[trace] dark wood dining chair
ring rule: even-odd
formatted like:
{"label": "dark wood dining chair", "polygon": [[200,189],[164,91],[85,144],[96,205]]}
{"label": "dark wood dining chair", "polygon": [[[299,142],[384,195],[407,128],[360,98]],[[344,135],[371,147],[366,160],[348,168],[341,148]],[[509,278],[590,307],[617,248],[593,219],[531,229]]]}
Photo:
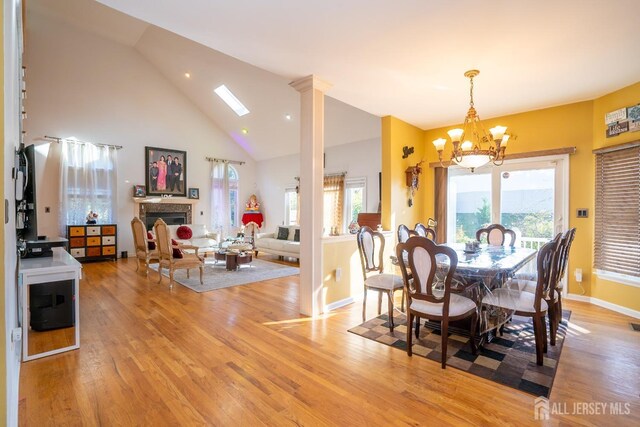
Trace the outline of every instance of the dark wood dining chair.
{"label": "dark wood dining chair", "polygon": [[436,231],[432,228],[428,227],[421,223],[416,223],[414,229],[417,235],[422,237],[426,237],[434,241],[436,240]]}
{"label": "dark wood dining chair", "polygon": [[414,230],[410,230],[406,225],[402,224],[398,226],[397,235],[398,241],[399,243],[403,243],[407,241],[411,236],[414,236],[418,234]]}
{"label": "dark wood dining chair", "polygon": [[[451,293],[451,283],[457,267],[458,259],[455,250],[444,245],[439,245],[424,237],[415,236],[410,238],[404,243],[399,243],[396,248],[396,255],[402,272],[407,300],[407,354],[412,357],[412,327],[415,316],[441,322],[441,367],[446,369],[448,330],[449,322],[466,318],[471,316],[470,342],[474,355],[477,351],[475,341],[475,330],[477,323],[477,306],[474,301],[456,293]],[[435,257],[439,255],[449,258],[449,267],[444,278],[444,286],[442,290],[434,290],[434,281],[439,264]]]}
{"label": "dark wood dining chair", "polygon": [[486,235],[486,241],[489,245],[498,246],[505,246],[506,235],[510,237],[509,246],[513,247],[515,245],[516,235],[514,231],[506,228],[499,224],[492,224],[484,228],[477,230],[476,235],[476,239],[481,242],[483,242],[483,236]]}
{"label": "dark wood dining chair", "polygon": [[[572,239],[575,234],[575,227],[563,234],[559,232],[552,241],[556,246],[553,263],[553,267],[548,291],[543,294],[543,297],[548,304],[549,342],[552,346],[556,344],[557,331],[562,319],[562,305],[561,301],[562,295],[562,281]],[[510,287],[526,292],[535,293],[537,288],[537,281],[530,279],[522,279],[515,278],[510,280]]]}
{"label": "dark wood dining chair", "polygon": [[562,317],[562,297],[563,285],[562,281],[566,273],[568,266],[568,259],[570,254],[570,250],[576,233],[576,229],[575,227],[565,232],[565,246],[562,253],[562,260],[559,269],[559,273],[558,282],[556,286],[557,294],[557,301],[558,311],[560,314],[560,321]]}
{"label": "dark wood dining chair", "polygon": [[536,350],[536,362],[539,367],[543,365],[543,355],[547,349],[547,335],[545,317],[549,309],[549,305],[544,297],[549,291],[554,276],[554,259],[561,240],[557,238],[540,247],[537,258],[537,279],[534,293],[524,291],[508,286],[490,291],[483,298],[481,303],[509,310],[513,310],[515,315],[531,317],[533,321]]}
{"label": "dark wood dining chair", "polygon": [[364,281],[364,287],[363,310],[362,314],[363,322],[366,320],[366,312],[367,290],[378,291],[378,315],[381,314],[382,293],[386,294],[388,298],[388,311],[390,332],[393,332],[394,326],[393,314],[394,312],[394,294],[396,290],[402,290],[402,310],[404,310],[404,283],[402,278],[394,274],[385,274],[383,260],[385,244],[385,240],[383,234],[372,230],[369,226],[364,226],[359,229],[357,236],[357,240],[360,256]]}

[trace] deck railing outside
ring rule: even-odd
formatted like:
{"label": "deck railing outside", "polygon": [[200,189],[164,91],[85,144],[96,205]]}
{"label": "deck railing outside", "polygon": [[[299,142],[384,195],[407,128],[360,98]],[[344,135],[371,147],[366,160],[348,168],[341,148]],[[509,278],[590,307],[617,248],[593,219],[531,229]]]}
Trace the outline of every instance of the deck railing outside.
{"label": "deck railing outside", "polygon": [[551,239],[547,238],[542,238],[524,237],[520,237],[519,241],[521,247],[534,249],[535,250],[539,250],[541,246],[542,246]]}

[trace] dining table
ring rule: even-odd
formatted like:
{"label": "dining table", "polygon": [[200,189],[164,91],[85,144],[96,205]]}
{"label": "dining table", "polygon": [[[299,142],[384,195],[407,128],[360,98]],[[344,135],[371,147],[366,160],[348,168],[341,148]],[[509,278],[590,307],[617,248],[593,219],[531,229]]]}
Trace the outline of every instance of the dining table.
{"label": "dining table", "polygon": [[[465,244],[461,243],[445,244],[454,249],[458,258],[457,267],[452,280],[451,291],[470,298],[476,303],[478,310],[477,340],[479,345],[491,340],[505,323],[511,320],[514,310],[491,306],[481,302],[484,297],[495,289],[508,286],[508,280],[517,274],[534,275],[536,270],[536,249],[529,248],[481,244],[474,250],[466,250]],[[438,271],[434,285],[434,289],[442,288],[443,284],[443,278],[448,270],[449,260],[445,257],[441,258],[437,255]],[[451,322],[449,328],[451,332],[468,335],[470,318]],[[439,329],[439,322],[427,322],[428,327]]]}
{"label": "dining table", "polygon": [[[457,292],[472,299],[478,307],[478,323],[477,328],[479,341],[479,345],[491,340],[505,323],[511,320],[514,310],[501,307],[497,307],[481,303],[483,298],[489,293],[498,288],[508,286],[508,280],[516,275],[535,276],[537,250],[530,248],[489,245],[480,245],[475,251],[467,251],[464,244],[455,243],[448,245],[456,250],[458,262],[452,285],[452,292]],[[468,331],[468,327],[463,324],[463,330]],[[441,269],[447,265],[439,265]]]}

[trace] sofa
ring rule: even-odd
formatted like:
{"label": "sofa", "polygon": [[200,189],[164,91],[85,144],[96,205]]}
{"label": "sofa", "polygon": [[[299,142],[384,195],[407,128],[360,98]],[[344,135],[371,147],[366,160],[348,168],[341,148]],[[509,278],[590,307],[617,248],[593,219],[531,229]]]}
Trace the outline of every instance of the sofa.
{"label": "sofa", "polygon": [[[296,230],[300,230],[300,226],[278,226],[274,232],[270,233],[257,233],[256,238],[254,243],[256,255],[260,252],[281,256],[291,257],[299,259],[300,255],[300,245],[299,241],[295,241]],[[282,233],[279,237],[279,229],[287,229],[287,236],[285,240]]]}
{"label": "sofa", "polygon": [[177,230],[181,225],[168,225],[170,237],[180,244],[196,246],[200,254],[207,252],[212,252],[218,249],[220,240],[219,232],[209,232],[205,224],[182,224],[192,229],[192,237],[189,239],[179,239],[177,236]]}

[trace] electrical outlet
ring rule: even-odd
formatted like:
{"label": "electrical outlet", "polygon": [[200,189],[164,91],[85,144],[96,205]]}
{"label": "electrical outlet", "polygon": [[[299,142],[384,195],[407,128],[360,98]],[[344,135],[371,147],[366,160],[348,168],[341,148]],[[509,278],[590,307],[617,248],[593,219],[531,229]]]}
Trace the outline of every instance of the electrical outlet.
{"label": "electrical outlet", "polygon": [[576,217],[579,218],[587,218],[588,216],[588,209],[584,208],[579,208],[581,209],[577,209],[576,213]]}
{"label": "electrical outlet", "polygon": [[18,327],[19,328],[14,328],[11,332],[11,341],[13,342],[17,342],[22,340],[22,328]]}
{"label": "electrical outlet", "polygon": [[44,212],[46,213],[50,213],[50,206],[49,208],[48,206],[44,208]]}
{"label": "electrical outlet", "polygon": [[342,269],[340,268],[336,268],[335,271],[335,278],[336,282],[337,282],[341,281],[342,271]]}
{"label": "electrical outlet", "polygon": [[203,216],[203,211],[200,211],[200,215]]}

